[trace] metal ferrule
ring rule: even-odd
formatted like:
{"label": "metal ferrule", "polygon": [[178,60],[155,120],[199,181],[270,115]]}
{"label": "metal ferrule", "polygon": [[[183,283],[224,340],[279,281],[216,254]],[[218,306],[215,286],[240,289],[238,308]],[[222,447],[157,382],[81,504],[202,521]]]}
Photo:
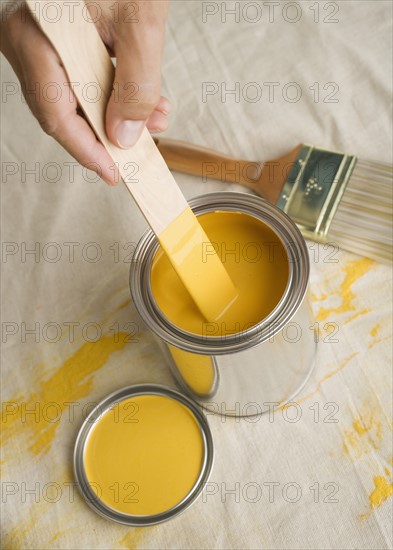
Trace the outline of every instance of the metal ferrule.
{"label": "metal ferrule", "polygon": [[296,161],[292,167],[282,190],[277,206],[290,216],[299,227],[305,237],[317,241],[324,242],[330,226],[357,161],[356,157],[307,145],[304,144]]}

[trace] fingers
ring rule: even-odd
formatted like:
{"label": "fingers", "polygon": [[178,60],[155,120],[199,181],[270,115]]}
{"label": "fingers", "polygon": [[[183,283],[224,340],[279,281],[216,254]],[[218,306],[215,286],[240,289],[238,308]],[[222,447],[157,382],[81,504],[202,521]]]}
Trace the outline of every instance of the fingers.
{"label": "fingers", "polygon": [[159,102],[155,109],[147,121],[146,125],[150,132],[157,133],[165,131],[168,127],[169,123],[167,117],[171,109],[171,105],[168,99],[164,97],[161,97]]}
{"label": "fingers", "polygon": [[165,131],[168,127],[169,123],[167,117],[159,111],[155,110],[149,118],[146,125],[149,131],[153,133],[159,133]]}
{"label": "fingers", "polygon": [[[18,11],[8,19],[2,31],[2,50],[13,67],[19,79],[28,105],[45,132],[53,137],[82,165],[95,171],[109,184],[116,184],[120,178],[111,158],[86,121],[77,111],[77,101],[67,82],[67,76],[54,49],[33,20],[27,9],[22,7],[23,17]],[[167,116],[171,106],[167,99],[160,96],[161,76],[161,59],[168,0],[137,0],[138,12],[138,23],[128,23],[121,19],[118,26],[104,28],[110,48],[114,50],[118,58],[113,92],[107,110],[107,134],[113,143],[124,148],[132,146],[138,139],[145,125],[153,132],[163,132],[168,126]]]}
{"label": "fingers", "polygon": [[168,107],[167,100],[160,100],[162,51],[164,40],[165,24],[168,4],[167,0],[157,0],[153,2],[147,1],[137,1],[138,9],[138,22],[129,23],[122,19],[114,30],[114,48],[117,59],[115,81],[112,95],[107,108],[106,123],[107,134],[112,143],[123,148],[128,148],[136,143],[147,123],[149,128],[159,131],[166,129],[167,125],[165,107]]}
{"label": "fingers", "polygon": [[[38,51],[42,50],[36,59],[40,59],[39,68],[35,63],[25,71],[25,95],[29,105],[44,131],[55,139],[80,163],[84,166],[95,171],[109,184],[115,184],[118,180],[113,170],[114,163],[104,147],[98,140],[85,119],[77,113],[77,101],[71,89],[67,84],[67,77],[54,51],[43,45],[38,47]],[[29,94],[29,90],[43,90],[47,82],[55,82],[56,86],[57,100],[52,102],[49,93],[50,88],[48,87],[48,96],[37,101],[36,96]]]}
{"label": "fingers", "polygon": [[161,97],[157,106],[156,105],[156,110],[157,110],[165,115],[167,115],[170,113],[171,109],[171,104],[169,100],[165,97],[161,96]]}
{"label": "fingers", "polygon": [[[67,83],[67,76],[56,53],[46,38],[31,18],[23,20],[19,18],[19,23],[15,20],[12,25],[24,25],[21,29],[15,28],[7,48],[13,53],[7,57],[20,78],[22,89],[28,105],[44,131],[55,139],[79,162],[84,166],[95,171],[109,184],[115,184],[119,179],[112,160],[103,146],[98,140],[85,119],[77,114],[77,101],[71,89]],[[34,54],[30,55],[33,48]],[[14,45],[12,50],[12,41]]]}

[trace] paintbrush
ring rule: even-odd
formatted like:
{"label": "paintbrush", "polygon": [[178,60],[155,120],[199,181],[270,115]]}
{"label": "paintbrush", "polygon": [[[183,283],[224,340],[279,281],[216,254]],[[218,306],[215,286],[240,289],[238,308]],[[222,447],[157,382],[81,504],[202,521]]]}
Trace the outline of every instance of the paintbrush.
{"label": "paintbrush", "polygon": [[305,238],[324,243],[333,243],[349,251],[387,263],[392,261],[392,166],[388,164],[359,160],[355,156],[308,145],[299,145],[288,154],[273,161],[255,162],[233,158],[208,149],[176,140],[156,138],[156,144],[170,169],[201,177],[205,182],[208,178],[244,185],[283,210],[295,221]]}

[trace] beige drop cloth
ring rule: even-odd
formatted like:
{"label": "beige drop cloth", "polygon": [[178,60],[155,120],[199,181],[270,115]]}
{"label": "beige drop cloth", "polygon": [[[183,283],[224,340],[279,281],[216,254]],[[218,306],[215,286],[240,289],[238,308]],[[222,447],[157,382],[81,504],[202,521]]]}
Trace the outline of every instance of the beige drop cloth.
{"label": "beige drop cloth", "polygon": [[[76,434],[90,406],[121,386],[142,382],[174,383],[151,333],[144,328],[128,298],[129,256],[146,225],[123,185],[111,190],[100,182],[86,181],[80,168],[70,177],[70,158],[53,140],[44,135],[17,93],[2,100],[2,160],[15,175],[3,174],[2,187],[3,275],[2,296],[3,332],[2,385],[4,436],[2,451],[2,546],[6,549],[27,548],[96,549],[100,548],[177,549],[391,549],[391,484],[391,271],[388,267],[343,251],[329,257],[330,250],[310,246],[312,301],[321,334],[317,367],[297,400],[302,418],[293,423],[280,412],[254,423],[209,417],[217,455],[209,486],[218,488],[216,494],[204,494],[187,512],[168,523],[140,530],[110,523],[90,510],[72,486],[71,457]],[[275,8],[273,21],[269,21],[268,2],[240,2],[240,21],[222,11],[221,2],[172,1],[164,64],[164,92],[174,102],[169,137],[187,140],[252,160],[274,158],[303,141],[354,153],[360,157],[391,162],[391,125],[390,121],[392,5],[390,1],[319,2],[318,22],[315,2],[283,2]],[[217,190],[238,190],[233,186],[180,175],[176,177],[187,197]],[[17,82],[7,63],[2,61],[2,84]],[[206,81],[220,91],[203,99],[202,90]],[[262,97],[254,103],[250,81],[262,88]],[[239,103],[234,95],[221,96],[222,91],[240,88]],[[203,8],[220,11],[203,21]],[[330,340],[328,323],[336,323],[338,331]],[[303,92],[297,103],[288,101],[299,88]],[[259,23],[252,23],[259,9],[263,11]],[[124,342],[126,332],[132,335],[130,344]],[[25,252],[37,246],[36,256]],[[275,96],[269,102],[269,85]],[[30,173],[37,163],[38,176]]]}

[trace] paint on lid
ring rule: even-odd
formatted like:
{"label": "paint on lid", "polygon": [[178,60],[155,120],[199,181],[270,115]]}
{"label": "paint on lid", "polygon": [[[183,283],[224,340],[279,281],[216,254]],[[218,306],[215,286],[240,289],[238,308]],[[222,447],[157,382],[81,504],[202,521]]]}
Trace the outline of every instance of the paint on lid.
{"label": "paint on lid", "polygon": [[138,385],[125,388],[112,394],[102,401],[89,415],[82,426],[77,439],[74,454],[75,476],[82,494],[89,505],[97,512],[108,519],[131,526],[144,526],[163,522],[179,514],[191,505],[200,494],[209,477],[213,462],[213,446],[211,433],[205,417],[198,407],[191,400],[174,390],[158,385]]}

